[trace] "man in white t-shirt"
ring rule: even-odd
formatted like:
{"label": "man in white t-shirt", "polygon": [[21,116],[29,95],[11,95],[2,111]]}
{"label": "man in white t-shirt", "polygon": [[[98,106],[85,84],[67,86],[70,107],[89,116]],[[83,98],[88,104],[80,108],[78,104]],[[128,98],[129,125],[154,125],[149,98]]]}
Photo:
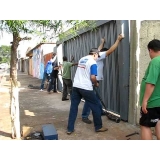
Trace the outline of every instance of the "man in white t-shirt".
{"label": "man in white t-shirt", "polygon": [[78,106],[80,102],[82,97],[85,99],[85,102],[89,107],[92,111],[93,118],[94,122],[95,131],[98,132],[104,132],[108,130],[107,128],[102,127],[101,110],[98,100],[95,93],[94,94],[93,86],[98,87],[98,84],[96,79],[97,71],[97,65],[95,60],[98,58],[99,54],[99,53],[98,49],[91,49],[88,56],[83,57],[79,60],[77,69],[75,74],[72,91],[71,98],[71,103],[69,117],[68,119],[67,134],[72,134],[70,133],[74,132],[74,126],[76,119],[78,111]]}
{"label": "man in white t-shirt", "polygon": [[[97,61],[96,59],[97,65],[97,73],[98,75],[96,77],[98,82],[99,80],[99,83],[101,83],[103,79],[103,69],[104,65],[103,60],[112,53],[113,53],[118,46],[119,42],[124,38],[124,35],[120,34],[121,35],[118,35],[116,42],[109,48],[111,49],[103,48],[105,40],[104,39],[100,40],[102,41],[98,49],[100,51],[99,53],[100,57],[98,57]],[[82,115],[82,120],[84,123],[91,124],[92,122],[92,121],[88,119],[89,113],[90,115],[90,110],[89,106],[85,103],[83,108]],[[99,104],[100,102],[101,110],[101,115],[107,115],[103,112],[101,103],[98,97]],[[99,87],[98,87],[94,89],[97,89],[98,93],[100,93]]]}

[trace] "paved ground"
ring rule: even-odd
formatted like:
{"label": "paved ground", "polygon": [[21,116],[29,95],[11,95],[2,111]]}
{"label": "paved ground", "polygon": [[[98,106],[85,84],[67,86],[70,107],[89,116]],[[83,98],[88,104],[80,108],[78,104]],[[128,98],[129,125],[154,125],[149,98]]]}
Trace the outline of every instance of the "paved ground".
{"label": "paved ground", "polygon": [[[125,136],[136,131],[139,132],[139,127],[130,124],[126,122],[121,121],[120,123],[116,123],[112,121],[108,120],[106,116],[102,116],[103,124],[104,127],[108,127],[109,131],[102,133],[95,133],[94,129],[93,124],[86,124],[81,121],[81,116],[82,108],[84,103],[82,101],[79,106],[79,110],[77,118],[75,125],[75,132],[71,135],[66,135],[66,131],[68,116],[70,105],[70,101],[61,101],[61,97],[62,97],[61,93],[53,93],[49,94],[45,91],[41,91],[38,89],[32,89],[28,88],[28,85],[31,84],[34,86],[40,86],[41,80],[38,79],[21,72],[18,72],[18,79],[21,83],[19,96],[20,110],[20,117],[21,127],[23,131],[23,135],[25,136],[29,133],[40,132],[42,131],[42,125],[50,123],[54,125],[57,131],[59,140],[126,140],[130,138]],[[9,90],[10,87],[9,82],[9,78],[10,77],[6,76],[7,80],[1,87],[0,92],[0,139],[11,139],[11,131],[10,114],[9,101],[10,103]],[[140,139],[139,135],[132,135],[129,140],[138,140]],[[90,115],[90,119],[92,120],[92,115]]]}

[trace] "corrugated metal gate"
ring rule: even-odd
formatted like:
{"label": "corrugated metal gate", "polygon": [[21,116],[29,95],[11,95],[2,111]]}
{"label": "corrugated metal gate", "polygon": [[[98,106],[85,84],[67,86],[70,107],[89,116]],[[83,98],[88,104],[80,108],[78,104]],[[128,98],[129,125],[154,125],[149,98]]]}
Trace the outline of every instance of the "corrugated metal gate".
{"label": "corrugated metal gate", "polygon": [[[113,45],[117,38],[118,34],[122,33],[121,32],[121,25],[123,24],[124,33],[126,38],[122,40],[117,50],[104,60],[104,79],[101,85],[100,84],[101,94],[102,98],[106,105],[108,109],[108,110],[112,111],[121,115],[122,120],[128,121],[129,89],[129,36],[129,32],[128,21],[99,21],[98,23],[100,24],[96,30],[92,31],[88,31],[79,35],[79,36],[73,39],[66,40],[63,44],[63,55],[68,57],[68,60],[70,60],[72,55],[75,57],[75,62],[79,62],[77,61],[82,57],[86,55],[88,55],[90,49],[92,48],[96,48],[100,45],[101,39],[103,36],[105,38],[105,42],[104,47],[109,48]],[[76,70],[76,67],[72,67],[72,78],[73,80],[74,76]]]}

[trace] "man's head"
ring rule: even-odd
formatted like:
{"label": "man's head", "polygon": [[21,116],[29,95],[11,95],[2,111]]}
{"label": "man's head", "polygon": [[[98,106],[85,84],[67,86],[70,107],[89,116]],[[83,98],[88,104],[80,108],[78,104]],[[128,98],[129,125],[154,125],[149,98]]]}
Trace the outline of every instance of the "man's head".
{"label": "man's head", "polygon": [[148,48],[151,59],[155,57],[160,54],[160,40],[156,39],[155,39],[151,41],[150,41],[147,46],[147,48]]}
{"label": "man's head", "polygon": [[89,53],[89,55],[93,55],[94,60],[96,60],[99,56],[100,58],[99,53],[99,52],[97,48],[92,48]]}
{"label": "man's head", "polygon": [[109,49],[107,48],[103,48],[99,51],[102,52],[107,51]]}
{"label": "man's head", "polygon": [[63,56],[63,61],[67,61],[67,57],[65,56]]}
{"label": "man's head", "polygon": [[52,58],[53,59],[56,55],[56,53],[53,53]]}

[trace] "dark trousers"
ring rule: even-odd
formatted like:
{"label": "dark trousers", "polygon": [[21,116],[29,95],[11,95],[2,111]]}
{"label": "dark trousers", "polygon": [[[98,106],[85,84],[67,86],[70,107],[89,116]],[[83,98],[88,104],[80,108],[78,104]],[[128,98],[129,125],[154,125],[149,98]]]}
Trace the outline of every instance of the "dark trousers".
{"label": "dark trousers", "polygon": [[[82,118],[88,118],[91,110],[89,106],[85,103],[84,104],[82,112]],[[103,109],[100,99],[99,98],[99,97],[95,91],[94,91],[95,94],[97,98],[97,100],[99,104],[101,107],[101,115],[103,112],[102,108]],[[98,94],[100,94],[100,88],[98,87],[94,87],[94,90],[96,90],[97,90]]]}
{"label": "dark trousers", "polygon": [[57,92],[57,78],[53,77],[51,77],[51,80],[50,78],[49,83],[47,91],[49,92],[53,89],[54,92]]}
{"label": "dark trousers", "polygon": [[45,71],[43,77],[41,84],[41,89],[44,89],[44,85],[46,78],[49,82],[49,77],[47,73]]}
{"label": "dark trousers", "polygon": [[71,97],[72,89],[72,80],[70,79],[66,79],[62,78],[63,82],[63,90],[62,99],[66,99],[68,94],[68,90],[69,92]]}
{"label": "dark trousers", "polygon": [[82,97],[85,99],[85,104],[86,102],[88,107],[89,106],[92,111],[93,119],[95,130],[96,131],[101,128],[102,128],[101,110],[101,107],[99,103],[98,104],[98,99],[93,90],[92,91],[90,90],[86,90],[74,87],[73,86],[71,98],[71,103],[69,116],[67,129],[69,130],[67,131],[72,131],[74,130],[74,126],[76,119],[78,111],[78,106],[80,102]]}

